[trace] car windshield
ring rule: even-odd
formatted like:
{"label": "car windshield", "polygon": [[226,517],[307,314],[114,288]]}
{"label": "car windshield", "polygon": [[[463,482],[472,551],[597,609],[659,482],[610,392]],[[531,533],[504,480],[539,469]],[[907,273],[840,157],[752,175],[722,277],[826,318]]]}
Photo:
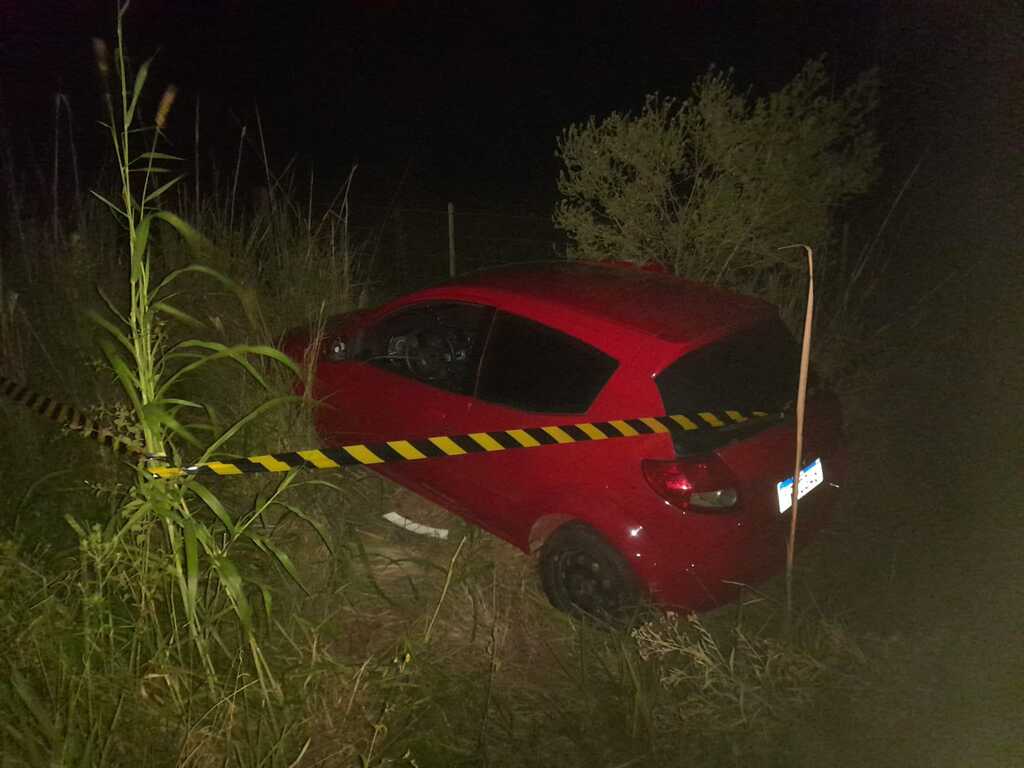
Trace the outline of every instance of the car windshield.
{"label": "car windshield", "polygon": [[[717,412],[735,410],[745,414],[755,411],[777,414],[788,410],[795,401],[799,376],[800,348],[779,318],[775,317],[682,356],[656,376],[655,381],[661,395],[667,414],[692,414],[704,411]],[[737,432],[748,433],[748,427],[717,430],[687,437],[686,452],[711,449],[738,436]]]}

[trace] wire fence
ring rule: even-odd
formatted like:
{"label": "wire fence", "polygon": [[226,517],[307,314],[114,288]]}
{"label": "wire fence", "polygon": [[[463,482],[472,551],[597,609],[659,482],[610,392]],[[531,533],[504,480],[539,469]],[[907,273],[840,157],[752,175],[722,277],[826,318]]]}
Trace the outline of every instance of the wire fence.
{"label": "wire fence", "polygon": [[441,281],[449,277],[452,265],[457,275],[480,269],[521,262],[556,259],[564,249],[549,216],[539,214],[453,208],[452,213],[447,209],[393,206],[368,206],[361,207],[367,224],[358,228],[362,233],[365,265],[374,282],[402,291],[411,290]]}

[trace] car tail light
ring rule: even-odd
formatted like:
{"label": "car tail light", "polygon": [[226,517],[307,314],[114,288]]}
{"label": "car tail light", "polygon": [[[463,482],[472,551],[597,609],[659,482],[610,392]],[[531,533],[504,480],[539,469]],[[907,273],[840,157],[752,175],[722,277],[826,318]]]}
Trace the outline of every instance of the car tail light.
{"label": "car tail light", "polygon": [[700,457],[665,461],[659,460],[643,460],[642,465],[643,474],[652,489],[674,506],[685,511],[710,513],[717,512],[736,512],[739,501],[734,477],[718,456],[710,455]]}

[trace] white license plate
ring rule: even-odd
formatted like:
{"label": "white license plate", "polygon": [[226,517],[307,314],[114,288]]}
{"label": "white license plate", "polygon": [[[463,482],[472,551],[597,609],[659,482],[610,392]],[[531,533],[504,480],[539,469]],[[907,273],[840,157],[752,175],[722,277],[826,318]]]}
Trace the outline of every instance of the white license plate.
{"label": "white license plate", "polygon": [[[823,467],[820,458],[801,469],[797,499],[802,499],[808,493],[823,482]],[[793,477],[777,483],[777,489],[780,514],[786,512],[792,505]]]}

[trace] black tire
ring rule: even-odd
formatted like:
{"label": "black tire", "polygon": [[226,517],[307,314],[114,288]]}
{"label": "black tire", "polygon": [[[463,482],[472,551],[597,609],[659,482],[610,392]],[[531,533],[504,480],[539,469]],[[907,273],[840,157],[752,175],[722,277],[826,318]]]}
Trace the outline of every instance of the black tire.
{"label": "black tire", "polygon": [[555,531],[542,546],[540,557],[540,571],[543,588],[549,600],[554,607],[571,615],[589,618],[616,626],[631,625],[645,607],[645,595],[625,558],[594,529],[584,523],[568,523]]}

